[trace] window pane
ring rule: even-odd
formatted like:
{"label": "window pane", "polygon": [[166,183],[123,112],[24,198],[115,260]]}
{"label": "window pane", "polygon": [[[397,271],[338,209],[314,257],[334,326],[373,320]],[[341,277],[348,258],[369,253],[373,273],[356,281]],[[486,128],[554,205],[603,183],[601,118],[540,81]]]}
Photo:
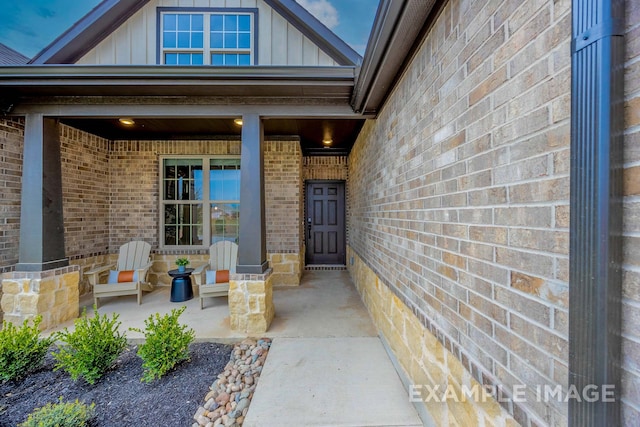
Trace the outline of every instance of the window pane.
{"label": "window pane", "polygon": [[240,199],[240,159],[212,159],[210,163],[210,200],[227,201],[234,201]]}
{"label": "window pane", "polygon": [[173,225],[177,224],[177,219],[176,206],[178,205],[165,205],[165,225]]}
{"label": "window pane", "polygon": [[165,54],[165,64],[172,65],[176,65],[177,63],[177,54],[173,53],[169,53]]}
{"label": "window pane", "polygon": [[192,31],[203,31],[204,27],[203,26],[203,15],[192,15],[192,19],[191,26]]}
{"label": "window pane", "polygon": [[225,33],[224,36],[224,48],[237,48],[237,34],[235,33]]}
{"label": "window pane", "polygon": [[175,48],[176,46],[176,33],[174,32],[166,32],[166,30],[163,34],[163,47],[166,48]]}
{"label": "window pane", "polygon": [[177,22],[177,16],[174,14],[164,14],[163,19],[163,28],[165,31],[170,30],[176,31],[177,27],[176,20]]}
{"label": "window pane", "polygon": [[238,30],[241,31],[250,31],[251,29],[251,20],[250,15],[239,15],[238,18]]}
{"label": "window pane", "polygon": [[194,48],[203,48],[203,32],[195,32],[191,34],[191,47]]}
{"label": "window pane", "polygon": [[[163,170],[165,174],[163,181],[164,183],[164,192],[165,200],[202,200],[202,181],[203,177],[202,172],[202,160],[198,159],[165,159]],[[191,54],[179,54],[188,56]]]}
{"label": "window pane", "polygon": [[239,33],[238,36],[238,47],[240,48],[244,48],[249,49],[251,46],[251,37],[250,33]]}
{"label": "window pane", "polygon": [[215,203],[211,205],[211,244],[226,240],[238,243],[239,227],[239,204],[227,204]]}
{"label": "window pane", "polygon": [[190,54],[181,53],[179,54],[178,55],[178,65],[190,65]]}
{"label": "window pane", "polygon": [[226,32],[233,31],[233,32],[237,31],[237,15],[224,15],[224,31]]}
{"label": "window pane", "polygon": [[246,65],[251,65],[251,61],[250,56],[249,54],[240,54],[239,56],[238,54],[239,60],[239,65],[245,66]]}
{"label": "window pane", "polygon": [[191,15],[182,14],[178,14],[178,24],[177,29],[181,31],[189,31],[191,28]]}
{"label": "window pane", "polygon": [[203,65],[203,54],[192,54],[192,58],[191,56],[192,61],[192,65]]}
{"label": "window pane", "polygon": [[191,34],[188,32],[178,32],[178,44],[177,48],[189,48],[190,46]]}
{"label": "window pane", "polygon": [[236,54],[226,54],[225,57],[225,65],[238,65],[238,55]]}
{"label": "window pane", "polygon": [[221,15],[211,15],[210,19],[210,23],[211,31],[222,31],[223,29],[223,16]]}
{"label": "window pane", "polygon": [[212,65],[224,65],[224,56],[221,54],[214,54],[212,55],[212,59],[211,61]]}
{"label": "window pane", "polygon": [[223,34],[220,32],[212,32],[211,35],[210,47],[213,48],[219,48],[219,49],[223,48]]}
{"label": "window pane", "polygon": [[202,244],[202,204],[179,204],[175,205],[165,205],[165,244],[170,245],[182,245],[189,246]]}

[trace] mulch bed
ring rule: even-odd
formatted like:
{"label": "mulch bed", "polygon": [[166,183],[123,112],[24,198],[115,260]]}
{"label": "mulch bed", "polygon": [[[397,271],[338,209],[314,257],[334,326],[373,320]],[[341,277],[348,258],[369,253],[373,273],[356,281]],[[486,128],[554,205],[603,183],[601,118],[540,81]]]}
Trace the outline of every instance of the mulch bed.
{"label": "mulch bed", "polygon": [[218,375],[229,361],[233,346],[213,343],[191,343],[190,348],[190,360],[182,363],[169,373],[149,384],[140,381],[143,371],[141,358],[136,355],[137,346],[129,346],[120,356],[112,369],[93,385],[89,385],[82,379],[75,381],[63,370],[54,371],[55,361],[50,352],[57,350],[52,347],[42,367],[21,380],[0,383],[0,427],[14,427],[25,420],[34,409],[50,402],[57,403],[61,395],[66,402],[78,400],[89,404],[94,402],[96,415],[90,426],[143,426],[148,425],[185,427],[194,423],[193,416]]}

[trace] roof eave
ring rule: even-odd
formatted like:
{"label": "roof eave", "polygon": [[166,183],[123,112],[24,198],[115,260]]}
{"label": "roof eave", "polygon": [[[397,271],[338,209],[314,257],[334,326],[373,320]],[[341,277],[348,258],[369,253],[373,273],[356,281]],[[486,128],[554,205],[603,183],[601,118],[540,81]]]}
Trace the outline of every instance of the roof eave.
{"label": "roof eave", "polygon": [[150,0],[104,0],[30,60],[30,64],[67,64],[74,63],[99,43],[109,33],[145,5]]}
{"label": "roof eave", "polygon": [[344,65],[359,66],[362,62],[363,58],[353,49],[333,32],[323,24],[309,12],[294,0],[263,0],[303,34],[311,40],[340,65]]}
{"label": "roof eave", "polygon": [[87,66],[65,65],[0,66],[0,88],[14,97],[27,96],[119,96],[123,95],[158,96],[192,95],[254,97],[288,97],[343,100],[348,103],[355,83],[355,67],[284,67],[262,66],[238,67],[152,66]]}
{"label": "roof eave", "polygon": [[436,3],[444,4],[447,0],[380,0],[378,9],[366,50],[363,63],[357,78],[351,103],[354,111],[365,114],[377,114],[405,68],[417,46],[420,42],[429,23],[428,17],[436,10]]}

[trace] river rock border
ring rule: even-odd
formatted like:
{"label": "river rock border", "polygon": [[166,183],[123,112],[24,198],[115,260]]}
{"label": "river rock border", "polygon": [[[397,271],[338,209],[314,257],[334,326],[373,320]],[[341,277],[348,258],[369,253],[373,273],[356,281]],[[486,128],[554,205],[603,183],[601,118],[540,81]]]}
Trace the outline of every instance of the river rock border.
{"label": "river rock border", "polygon": [[213,427],[218,426],[233,427],[242,425],[246,415],[271,344],[271,339],[267,338],[255,339],[246,339],[234,346],[230,359],[223,371],[211,385],[210,390],[204,398],[204,404],[198,408],[193,418],[196,422],[191,427]]}

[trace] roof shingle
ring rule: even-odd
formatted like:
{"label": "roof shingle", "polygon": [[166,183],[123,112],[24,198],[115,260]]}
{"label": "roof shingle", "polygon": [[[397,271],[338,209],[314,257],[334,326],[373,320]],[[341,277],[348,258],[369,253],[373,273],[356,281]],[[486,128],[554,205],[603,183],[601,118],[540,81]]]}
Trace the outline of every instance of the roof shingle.
{"label": "roof shingle", "polygon": [[0,44],[0,65],[17,65],[28,64],[29,58],[1,43]]}

